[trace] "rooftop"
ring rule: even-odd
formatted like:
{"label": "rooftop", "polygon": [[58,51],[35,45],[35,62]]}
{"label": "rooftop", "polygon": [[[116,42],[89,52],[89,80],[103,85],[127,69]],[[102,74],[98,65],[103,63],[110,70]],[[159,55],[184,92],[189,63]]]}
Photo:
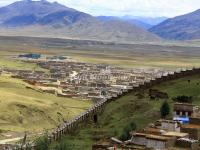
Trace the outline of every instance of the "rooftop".
{"label": "rooftop", "polygon": [[147,134],[146,137],[148,139],[152,139],[162,141],[166,141],[172,139],[170,137],[162,136],[155,135]]}
{"label": "rooftop", "polygon": [[188,133],[174,132],[165,132],[167,133],[163,133],[162,135],[172,137],[179,137],[180,138],[188,136]]}
{"label": "rooftop", "polygon": [[185,124],[187,125],[182,125],[183,128],[198,129],[200,129],[200,125],[192,124]]}

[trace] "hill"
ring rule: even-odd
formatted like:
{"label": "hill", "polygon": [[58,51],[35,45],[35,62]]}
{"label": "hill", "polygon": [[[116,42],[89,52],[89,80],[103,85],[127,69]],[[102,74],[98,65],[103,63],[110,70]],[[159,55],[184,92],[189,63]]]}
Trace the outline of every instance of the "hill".
{"label": "hill", "polygon": [[[129,123],[134,122],[137,126],[137,130],[141,130],[150,123],[160,119],[159,110],[160,112],[160,107],[164,100],[163,99],[157,100],[150,100],[148,94],[148,90],[137,93],[131,93],[120,98],[110,103],[106,106],[104,111],[99,117],[98,124],[93,124],[95,123],[90,122],[90,124],[86,126],[85,124],[81,125],[82,129],[78,130],[73,134],[68,135],[62,139],[61,143],[66,143],[69,145],[69,149],[77,150],[81,149],[91,149],[92,144],[96,143],[97,141],[102,140],[108,139],[112,137],[119,137],[123,134],[123,130]],[[200,90],[200,86],[198,84],[200,75],[193,76],[187,77],[167,82],[153,87],[153,89],[157,89],[160,91],[165,92],[170,96],[168,101],[170,105],[171,109],[171,116],[173,112],[172,106],[173,108],[173,103],[172,98],[178,96],[182,95],[193,96],[194,98],[194,104],[199,105],[200,107],[200,95],[198,91]],[[191,80],[191,83],[188,83],[188,80]],[[137,96],[141,94],[143,96]]]}
{"label": "hill", "polygon": [[71,99],[65,98],[61,98],[51,94],[46,94],[30,88],[27,88],[28,84],[27,84],[21,80],[12,78],[9,75],[3,74],[0,77],[0,91],[3,96],[0,96],[0,107],[1,111],[0,118],[0,128],[1,133],[0,138],[6,138],[1,135],[9,134],[12,136],[16,136],[16,134],[22,134],[26,131],[30,133],[36,133],[41,132],[45,129],[51,129],[56,127],[59,123],[63,121],[62,119],[66,119],[72,118],[78,114],[79,114],[92,105],[92,103],[88,101],[82,101]]}
{"label": "hill", "polygon": [[71,8],[69,8],[56,2],[51,3],[43,0],[39,1],[23,0],[25,1],[19,1],[4,7],[0,9],[0,30],[1,35],[16,35],[29,36],[52,37],[74,38],[79,39],[87,39],[96,40],[128,42],[139,41],[156,41],[160,39],[158,37],[136,26],[119,20],[103,21],[83,12],[81,12]]}
{"label": "hill", "polygon": [[200,10],[197,10],[197,11],[184,15],[169,19],[156,26],[155,26],[149,30],[150,32],[154,33],[163,38],[173,40],[184,40],[199,39],[200,37]]}

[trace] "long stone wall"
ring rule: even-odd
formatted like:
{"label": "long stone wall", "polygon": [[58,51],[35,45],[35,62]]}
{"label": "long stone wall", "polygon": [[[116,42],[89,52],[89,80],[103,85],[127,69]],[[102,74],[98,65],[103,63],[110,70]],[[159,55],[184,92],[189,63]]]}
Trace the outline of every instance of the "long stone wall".
{"label": "long stone wall", "polygon": [[134,91],[143,90],[150,88],[155,85],[172,80],[178,79],[184,77],[193,75],[198,74],[200,74],[200,68],[192,68],[194,69],[183,70],[179,72],[174,72],[173,74],[169,74],[165,76],[163,76],[159,78],[155,78],[154,80],[150,80],[149,82],[144,82],[144,84],[141,84],[137,87],[133,87],[133,89],[131,89],[125,92],[124,91],[122,95],[118,95],[118,97],[106,99],[103,100],[94,105],[93,107],[88,109],[87,111],[77,116],[69,122],[62,124],[58,129],[57,127],[49,137],[50,142],[51,141],[58,140],[64,135],[74,131],[77,128],[78,124],[86,121],[92,116],[95,114],[97,114],[100,112],[102,112],[107,103],[108,103],[121,97],[122,96]]}

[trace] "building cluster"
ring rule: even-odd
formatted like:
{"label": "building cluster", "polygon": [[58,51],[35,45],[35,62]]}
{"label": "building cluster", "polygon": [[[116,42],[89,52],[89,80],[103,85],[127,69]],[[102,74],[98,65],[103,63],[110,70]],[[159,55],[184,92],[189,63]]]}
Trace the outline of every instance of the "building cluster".
{"label": "building cluster", "polygon": [[[34,60],[33,62],[38,64],[42,68],[46,69],[48,72],[38,71],[16,70],[8,69],[3,70],[12,73],[12,77],[23,79],[23,80],[31,85],[36,89],[41,90],[44,92],[55,94],[61,97],[72,98],[76,98],[84,100],[90,100],[97,101],[105,99],[112,97],[116,97],[122,94],[127,91],[139,86],[139,85],[154,79],[170,73],[170,71],[158,69],[125,69],[117,67],[101,64],[94,64],[84,63],[73,61],[61,60],[55,59],[47,59],[43,60]],[[30,63],[33,60],[29,60]]]}
{"label": "building cluster", "polygon": [[199,107],[192,104],[182,103],[175,103],[174,106],[174,110],[173,119],[171,120],[159,120],[155,123],[146,128],[141,132],[136,132],[132,133],[132,137],[130,141],[130,143],[137,145],[143,146],[147,148],[160,149],[170,149],[173,147],[181,149],[182,148],[194,150],[198,150],[199,148],[200,132],[200,109]]}
{"label": "building cluster", "polygon": [[[175,103],[174,106],[173,119],[169,120],[162,120],[164,119],[159,120],[154,123],[147,126],[147,127],[140,131],[136,132],[135,131],[130,133],[131,135],[131,139],[125,142],[118,141],[112,139],[112,142],[121,146],[125,148],[124,149],[128,148],[129,149],[139,149],[144,150],[148,149],[157,150],[199,150],[200,148],[200,109],[199,107],[192,104],[184,103]],[[102,147],[101,143],[100,145],[94,145],[94,149],[98,149],[98,146]]]}

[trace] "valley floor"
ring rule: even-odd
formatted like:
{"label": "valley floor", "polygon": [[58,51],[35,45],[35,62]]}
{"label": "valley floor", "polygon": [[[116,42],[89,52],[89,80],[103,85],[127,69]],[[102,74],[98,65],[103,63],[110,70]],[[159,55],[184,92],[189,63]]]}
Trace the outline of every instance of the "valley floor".
{"label": "valley floor", "polygon": [[179,42],[175,42],[141,43],[129,44],[109,43],[105,43],[94,41],[75,41],[68,39],[39,38],[29,37],[8,37],[0,36],[0,67],[4,66],[7,67],[19,68],[40,69],[35,66],[11,60],[10,57],[25,53],[38,53],[46,55],[63,55],[83,62],[107,64],[130,68],[135,67],[151,67],[174,68],[183,67],[183,68],[196,66],[197,68],[200,64],[200,51],[198,45],[191,42],[183,43]]}

